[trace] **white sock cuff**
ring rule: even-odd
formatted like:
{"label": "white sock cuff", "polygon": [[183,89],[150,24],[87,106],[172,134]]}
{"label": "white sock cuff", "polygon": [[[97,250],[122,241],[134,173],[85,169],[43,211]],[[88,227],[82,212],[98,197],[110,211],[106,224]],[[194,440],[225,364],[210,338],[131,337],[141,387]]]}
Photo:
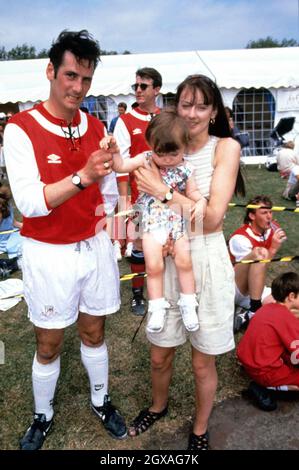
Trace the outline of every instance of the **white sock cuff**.
{"label": "white sock cuff", "polygon": [[98,347],[90,347],[81,342],[80,350],[82,355],[88,357],[95,357],[106,356],[108,353],[107,344],[106,346],[105,340],[102,345]]}
{"label": "white sock cuff", "polygon": [[60,356],[59,356],[53,361],[51,363],[45,364],[38,362],[37,358],[37,354],[35,353],[32,366],[32,373],[39,377],[49,377],[49,376],[58,374],[59,376],[60,368]]}
{"label": "white sock cuff", "polygon": [[162,309],[171,307],[170,306],[170,304],[166,301],[164,297],[148,301],[148,310],[151,312]]}
{"label": "white sock cuff", "polygon": [[277,387],[272,386],[266,387],[267,389],[272,390],[283,391],[287,391],[289,390],[287,385],[282,385],[280,386],[275,386]]}
{"label": "white sock cuff", "polygon": [[180,298],[178,302],[178,305],[185,306],[197,306],[198,304],[196,296],[196,294],[186,294],[180,293]]}

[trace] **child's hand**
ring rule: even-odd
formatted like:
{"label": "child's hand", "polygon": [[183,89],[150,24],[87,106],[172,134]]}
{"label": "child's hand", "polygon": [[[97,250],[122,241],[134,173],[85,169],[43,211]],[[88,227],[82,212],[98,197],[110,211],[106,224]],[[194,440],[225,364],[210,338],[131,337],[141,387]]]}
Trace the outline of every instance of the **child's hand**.
{"label": "child's hand", "polygon": [[201,199],[197,201],[191,210],[191,214],[190,221],[192,222],[196,220],[200,222],[201,221],[204,219],[206,213],[207,205],[207,199],[203,197]]}
{"label": "child's hand", "polygon": [[99,144],[100,148],[101,148],[112,153],[117,153],[119,152],[119,148],[115,139],[113,136],[105,136],[100,142]]}

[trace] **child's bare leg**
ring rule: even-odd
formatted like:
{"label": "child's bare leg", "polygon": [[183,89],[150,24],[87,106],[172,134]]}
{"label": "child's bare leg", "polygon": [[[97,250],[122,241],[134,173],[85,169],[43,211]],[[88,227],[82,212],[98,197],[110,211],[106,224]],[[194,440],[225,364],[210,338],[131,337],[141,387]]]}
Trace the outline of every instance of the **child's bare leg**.
{"label": "child's bare leg", "polygon": [[184,294],[195,294],[195,281],[192,264],[191,253],[190,247],[189,240],[187,236],[183,236],[174,242],[174,262],[177,270],[178,278],[180,286],[180,291]]}
{"label": "child's bare leg", "polygon": [[143,236],[143,250],[145,259],[147,278],[147,288],[149,300],[149,319],[147,325],[147,331],[152,333],[156,332],[160,332],[163,328],[165,320],[166,310],[169,305],[165,300],[164,295],[163,282],[164,268],[164,264],[162,252],[163,245],[155,239],[153,235],[149,233],[145,233]]}
{"label": "child's bare leg", "polygon": [[193,270],[189,240],[187,236],[183,236],[174,243],[174,260],[177,270],[180,287],[180,298],[178,303],[184,324],[188,331],[195,331],[198,329],[199,325],[198,317],[196,308],[198,305],[195,293],[195,280]]}
{"label": "child's bare leg", "polygon": [[157,241],[152,234],[147,232],[143,236],[142,243],[145,261],[147,277],[147,286],[148,298],[151,300],[162,298],[164,294],[163,290],[164,262],[162,252],[163,245]]}

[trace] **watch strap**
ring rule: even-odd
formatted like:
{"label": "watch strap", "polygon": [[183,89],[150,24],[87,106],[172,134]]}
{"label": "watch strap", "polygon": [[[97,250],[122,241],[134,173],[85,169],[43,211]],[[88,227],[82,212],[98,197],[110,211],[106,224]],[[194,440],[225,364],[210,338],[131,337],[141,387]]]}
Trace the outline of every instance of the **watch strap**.
{"label": "watch strap", "polygon": [[[170,201],[172,198],[172,197],[174,190],[173,188],[169,188],[169,190],[166,194],[164,199],[160,202],[165,203],[166,203]],[[170,192],[171,196],[170,198],[167,198],[167,194],[169,194]]]}
{"label": "watch strap", "polygon": [[[72,180],[73,184],[81,190],[85,189],[85,187],[86,186],[82,185],[81,181],[81,177],[76,173],[75,172],[72,176]],[[78,183],[74,183],[73,180],[74,177],[78,177],[80,181]]]}

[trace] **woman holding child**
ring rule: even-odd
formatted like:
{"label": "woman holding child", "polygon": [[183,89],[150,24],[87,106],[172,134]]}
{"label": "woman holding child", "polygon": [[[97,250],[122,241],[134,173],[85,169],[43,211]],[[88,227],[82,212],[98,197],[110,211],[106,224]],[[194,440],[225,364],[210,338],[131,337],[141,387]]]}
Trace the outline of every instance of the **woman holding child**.
{"label": "woman holding child", "polygon": [[[168,394],[172,373],[172,365],[176,348],[190,339],[192,350],[192,362],[196,391],[195,401],[196,405],[194,425],[189,438],[188,450],[208,450],[208,420],[211,413],[217,385],[217,374],[215,364],[215,356],[234,349],[233,325],[234,305],[234,275],[222,231],[223,218],[233,194],[237,183],[237,191],[244,192],[243,182],[239,171],[240,145],[232,138],[219,89],[212,80],[202,75],[194,75],[186,78],[178,87],[175,102],[177,113],[186,121],[189,132],[189,139],[185,160],[195,166],[194,175],[198,189],[208,202],[202,230],[197,229],[190,234],[190,244],[197,294],[199,327],[197,331],[187,332],[177,306],[179,292],[178,281],[174,262],[170,255],[166,259],[165,282],[165,298],[170,304],[163,330],[158,333],[146,332],[151,345],[152,405],[140,412],[133,422],[128,433],[133,437],[145,431],[156,421],[167,414]],[[158,168],[154,165],[150,168],[140,168],[135,172],[139,191],[149,193],[164,202],[169,189],[161,178]],[[166,202],[173,210],[191,213],[195,203],[175,190],[170,200]]]}

